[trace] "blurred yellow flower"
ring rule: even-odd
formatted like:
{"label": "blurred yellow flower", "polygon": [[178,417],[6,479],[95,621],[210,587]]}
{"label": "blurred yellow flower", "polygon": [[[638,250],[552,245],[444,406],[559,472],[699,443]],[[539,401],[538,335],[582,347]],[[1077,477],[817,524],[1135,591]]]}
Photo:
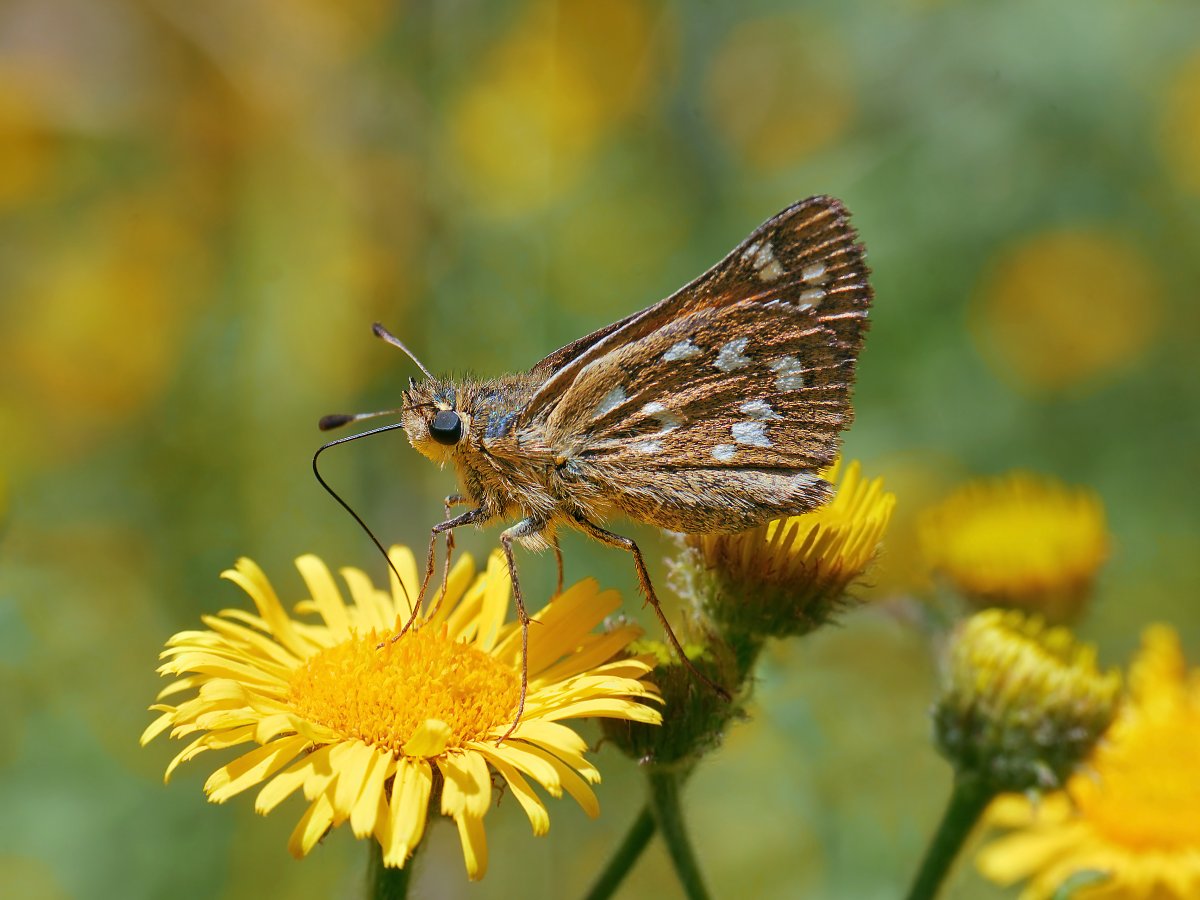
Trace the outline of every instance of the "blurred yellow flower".
{"label": "blurred yellow flower", "polygon": [[1016,607],[1038,612],[1052,622],[1069,622],[1078,616],[1089,598],[1096,573],[1107,556],[1109,544],[1102,501],[1090,490],[1070,487],[1046,477],[1016,471],[1005,476],[969,482],[920,517],[919,532],[924,556],[931,570],[943,576],[974,605]]}
{"label": "blurred yellow flower", "polygon": [[707,75],[705,88],[707,112],[713,127],[748,165],[769,170],[792,165],[829,144],[845,130],[855,111],[855,98],[847,75],[846,52],[830,29],[809,18],[788,16],[751,18],[735,26],[715,54]]}
{"label": "blurred yellow flower", "polygon": [[86,452],[91,434],[121,426],[121,421],[161,395],[180,359],[180,345],[208,274],[206,254],[172,197],[163,192],[106,202],[81,214],[55,234],[22,272],[20,260],[12,302],[0,309],[0,349],[9,377],[0,380],[0,407],[16,420],[36,420],[39,440],[26,451],[20,432],[0,452],[42,466],[56,456]]}
{"label": "blurred yellow flower", "polygon": [[1159,284],[1153,264],[1124,238],[1092,228],[1038,233],[1001,255],[976,295],[971,314],[972,334],[981,352],[1001,377],[1014,379],[1021,387],[1053,391],[1070,387],[1127,364],[1139,357],[1154,339],[1162,314]]}
{"label": "blurred yellow flower", "polygon": [[777,636],[803,634],[824,623],[846,599],[846,590],[874,559],[895,507],[895,495],[884,491],[882,479],[865,480],[858,460],[849,464],[842,475],[840,461],[822,475],[835,486],[831,502],[807,514],[776,520],[761,527],[734,534],[689,535],[686,542],[700,553],[705,567],[717,581],[716,595],[707,603],[709,615],[742,633]]}
{"label": "blurred yellow flower", "polygon": [[0,210],[14,207],[27,202],[41,190],[53,173],[58,157],[58,143],[51,124],[33,98],[33,78],[19,70],[0,68]]}
{"label": "blurred yellow flower", "polygon": [[1186,60],[1167,87],[1161,120],[1161,143],[1168,169],[1185,189],[1200,194],[1200,52],[1195,52]]}
{"label": "blurred yellow flower", "polygon": [[451,110],[450,144],[472,200],[501,215],[519,214],[547,205],[578,180],[602,136],[646,99],[650,77],[661,62],[661,48],[653,48],[655,7],[644,0],[608,0],[604,3],[549,2],[533,4],[524,19],[488,54],[472,82]]}
{"label": "blurred yellow flower", "polygon": [[296,605],[296,613],[320,615],[319,625],[294,619],[285,610],[263,573],[246,558],[223,574],[252,597],[259,615],[233,609],[203,619],[209,630],[181,632],[169,640],[161,673],[178,677],[159,697],[195,691],[191,699],[152,706],[162,714],[142,735],[143,745],[170,728],[173,738],[199,734],[169,765],[166,774],[204,751],[254,742],[260,746],[216,770],[204,785],[210,800],[217,803],[262,784],[254,808],[263,815],[301,788],[309,805],[293,832],[288,847],[296,857],[306,855],[328,830],[349,820],[354,835],[378,840],[386,866],[402,867],[421,839],[432,803],[457,824],[469,878],[482,878],[488,863],[483,817],[493,802],[492,773],[502,778],[540,836],[550,827],[548,813],[528,778],[557,798],[564,789],[593,817],[599,810],[589,783],[599,782],[599,773],[585,758],[586,742],[559,721],[579,717],[614,717],[654,723],[661,715],[645,701],[658,699],[654,688],[641,680],[652,666],[638,657],[613,660],[640,632],[630,625],[599,635],[590,631],[621,603],[619,596],[587,579],[568,589],[537,614],[529,635],[529,688],[521,723],[503,743],[497,743],[512,724],[520,694],[520,626],[505,621],[511,587],[501,555],[492,554],[486,574],[476,578],[470,557],[462,558],[450,574],[446,597],[434,615],[423,614],[413,629],[394,642],[387,639],[410,614],[418,583],[413,555],[403,547],[391,551],[407,593],[393,577],[390,593],[377,589],[357,568],[341,570],[354,602],[348,606],[326,565],[313,555],[296,560],[312,597]]}
{"label": "blurred yellow flower", "polygon": [[1078,643],[1065,627],[1046,628],[1041,620],[1017,610],[988,609],[975,614],[958,625],[947,646],[944,690],[934,709],[935,735],[940,752],[954,764],[958,775],[975,777],[987,785],[990,792],[1060,788],[1111,722],[1121,682],[1116,670],[1103,674],[1097,670],[1095,647]]}
{"label": "blurred yellow flower", "polygon": [[1005,885],[1028,879],[1021,900],[1053,897],[1063,881],[1080,872],[1102,873],[1106,878],[1071,895],[1078,900],[1191,900],[1200,894],[1200,668],[1188,670],[1175,631],[1159,624],[1144,631],[1141,649],[1130,669],[1130,694],[1108,733],[1091,756],[1089,769],[1072,777],[1064,791],[1033,804],[1023,796],[1002,796],[988,812],[991,823],[1014,830],[986,846],[977,858],[977,867],[987,878]]}

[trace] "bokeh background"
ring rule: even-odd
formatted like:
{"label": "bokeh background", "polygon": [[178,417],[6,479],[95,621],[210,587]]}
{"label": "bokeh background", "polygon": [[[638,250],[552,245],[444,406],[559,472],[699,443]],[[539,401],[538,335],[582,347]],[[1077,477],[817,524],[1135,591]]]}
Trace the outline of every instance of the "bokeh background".
{"label": "bokeh background", "polygon": [[[900,498],[888,546],[860,610],[801,644],[778,645],[766,660],[752,714],[688,786],[694,838],[717,896],[866,898],[898,896],[949,791],[949,770],[929,747],[927,711],[936,675],[926,646],[888,599],[925,590],[911,519],[964,478],[1024,467],[1097,489],[1107,506],[1114,549],[1083,632],[1112,664],[1124,664],[1146,621],[1175,622],[1194,662],[1200,637],[1199,509],[1200,7],[1184,0],[790,2],[419,2],[287,0],[7,0],[0,8],[0,498],[0,893],[33,898],[358,897],[367,852],[342,829],[302,863],[285,853],[298,801],[260,820],[245,796],[219,809],[202,800],[207,757],[160,784],[172,746],[137,747],[157,685],[156,655],[166,637],[243,598],[216,575],[241,554],[259,560],[289,600],[302,596],[291,560],[304,551],[385,573],[367,539],[316,485],[309,468],[321,413],[394,406],[412,364],[368,334],[371,321],[384,320],[437,371],[495,374],[528,366],[555,347],[662,297],[708,267],[768,215],[810,193],[845,199],[869,247],[878,298],[846,448]],[[552,804],[552,834],[538,841],[512,803],[487,817],[493,865],[481,886],[466,885],[452,828],[434,829],[417,888],[424,897],[578,896],[640,807],[639,774],[610,748],[600,751],[602,819],[591,823],[568,800]],[[422,545],[451,483],[392,434],[330,453],[327,474],[385,540]],[[626,557],[566,537],[568,578],[593,574],[635,596]],[[677,895],[665,854],[654,845],[627,884],[627,897]],[[532,594],[545,596],[554,572],[549,557],[522,557]],[[963,865],[949,896],[1001,897]],[[478,559],[495,544],[496,530],[461,538]],[[628,529],[659,558],[667,545],[647,529]]]}

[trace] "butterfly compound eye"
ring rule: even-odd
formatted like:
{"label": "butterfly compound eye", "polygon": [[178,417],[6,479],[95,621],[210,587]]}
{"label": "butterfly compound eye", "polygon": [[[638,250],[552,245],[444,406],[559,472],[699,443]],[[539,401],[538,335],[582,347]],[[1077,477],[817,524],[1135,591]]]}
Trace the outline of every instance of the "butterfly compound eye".
{"label": "butterfly compound eye", "polygon": [[462,431],[462,421],[456,412],[452,410],[440,410],[433,418],[429,427],[430,434],[438,443],[449,446],[457,443],[461,437]]}

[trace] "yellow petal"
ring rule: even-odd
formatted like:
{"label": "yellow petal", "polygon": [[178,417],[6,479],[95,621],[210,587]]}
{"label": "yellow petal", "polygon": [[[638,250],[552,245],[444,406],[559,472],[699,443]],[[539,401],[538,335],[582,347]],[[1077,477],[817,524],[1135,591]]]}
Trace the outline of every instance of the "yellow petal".
{"label": "yellow petal", "polygon": [[354,617],[363,632],[375,631],[380,632],[390,630],[395,623],[395,612],[389,596],[377,589],[366,574],[358,568],[345,567],[339,570],[346,583],[355,606]]}
{"label": "yellow petal", "polygon": [[458,829],[469,880],[480,880],[486,873],[488,858],[486,836],[481,819],[468,815],[462,815],[455,818]]}
{"label": "yellow petal", "polygon": [[482,607],[478,619],[478,634],[475,641],[477,648],[490,652],[495,646],[505,620],[511,595],[511,583],[507,566],[503,554],[497,550],[489,555],[486,572],[486,585]]}
{"label": "yellow petal", "polygon": [[303,815],[289,838],[288,849],[297,858],[301,858],[307,854],[333,824],[334,818],[333,806],[328,796],[322,794],[314,800]]}
{"label": "yellow petal", "polygon": [[331,746],[321,746],[312,753],[298,760],[291,766],[268,782],[256,797],[255,810],[260,814],[266,815],[281,802],[304,785],[313,766],[328,766],[328,758]]}
{"label": "yellow petal", "polygon": [[217,770],[207,779],[204,788],[211,802],[221,803],[244,790],[260,783],[285,766],[307,748],[307,741],[300,737],[289,737],[259,747]]}
{"label": "yellow petal", "polygon": [[[576,771],[553,755],[531,745],[528,750],[534,754],[540,756],[554,768],[563,788],[572,796],[590,818],[598,817],[600,810],[597,798],[594,793]],[[598,771],[590,767],[583,774],[595,783],[600,780]]]}
{"label": "yellow petal", "polygon": [[486,763],[479,753],[466,752],[449,754],[437,760],[437,764],[444,777],[441,811],[447,815],[483,818],[491,803],[491,780]]}
{"label": "yellow petal", "polygon": [[389,551],[389,558],[395,568],[402,576],[402,582],[397,580],[395,575],[389,566],[389,582],[394,606],[397,614],[406,621],[409,617],[418,598],[419,585],[415,560],[411,551],[406,547],[394,546]]}
{"label": "yellow petal", "polygon": [[491,757],[490,762],[507,782],[511,792],[526,812],[535,836],[542,836],[548,832],[550,824],[549,815],[543,803],[517,769],[498,757]]}
{"label": "yellow petal", "polygon": [[[439,624],[445,622],[458,605],[458,601],[464,594],[474,579],[475,567],[472,558],[467,554],[463,554],[454,565],[446,581],[445,598],[438,608],[436,614],[429,618],[427,624]],[[430,599],[436,603],[438,592],[435,592]]]}
{"label": "yellow petal", "polygon": [[385,866],[400,867],[422,837],[425,826],[432,784],[432,769],[426,761],[399,760],[397,764],[396,775],[393,783],[389,817],[388,841],[385,849],[384,858]]}
{"label": "yellow petal", "polygon": [[233,569],[224,571],[221,576],[239,585],[250,597],[273,635],[286,647],[298,656],[304,657],[307,648],[306,644],[298,637],[292,620],[280,602],[266,576],[254,562],[246,558],[240,558]]}
{"label": "yellow petal", "polygon": [[345,603],[329,569],[320,557],[310,554],[306,554],[296,559],[295,563],[310,592],[311,597],[320,614],[335,637],[342,638],[349,634],[349,623]]}
{"label": "yellow petal", "polygon": [[437,756],[444,752],[452,733],[448,723],[438,719],[427,719],[413,734],[405,744],[402,749],[405,755],[412,757],[427,758]]}
{"label": "yellow petal", "polygon": [[367,774],[372,764],[373,758],[377,755],[373,749],[359,740],[346,744],[346,750],[337,764],[338,775],[333,797],[334,806],[339,816],[348,817],[363,789]]}
{"label": "yellow petal", "polygon": [[394,771],[395,761],[389,753],[373,750],[363,781],[362,789],[355,801],[350,818],[351,827],[356,837],[362,838],[374,832],[380,811],[387,807],[381,802],[387,777]]}

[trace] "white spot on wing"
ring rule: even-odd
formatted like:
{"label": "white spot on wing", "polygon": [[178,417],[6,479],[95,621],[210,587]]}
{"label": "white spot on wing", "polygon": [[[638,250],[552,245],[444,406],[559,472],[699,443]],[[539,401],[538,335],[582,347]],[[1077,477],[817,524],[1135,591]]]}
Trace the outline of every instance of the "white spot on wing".
{"label": "white spot on wing", "polygon": [[776,280],[784,274],[785,270],[777,260],[773,260],[760,269],[758,273],[760,280],[769,282]]}
{"label": "white spot on wing", "polygon": [[775,257],[771,244],[767,242],[760,245],[756,242],[748,247],[742,258],[749,258],[760,279],[767,282],[776,280],[784,274],[785,270]]}
{"label": "white spot on wing", "polygon": [[656,419],[661,427],[660,435],[668,433],[681,426],[683,418],[660,402],[655,401],[645,404],[642,408],[642,413]]}
{"label": "white spot on wing", "polygon": [[751,446],[768,448],[772,446],[766,435],[766,424],[760,420],[750,422],[736,422],[730,428],[735,441],[739,444]]}
{"label": "white spot on wing", "polygon": [[721,444],[716,446],[712,449],[711,454],[716,460],[724,462],[731,460],[734,456],[736,452],[736,446],[728,444]]}
{"label": "white spot on wing", "polygon": [[658,453],[662,451],[662,444],[654,440],[644,440],[636,442],[632,445],[632,449],[637,453],[650,454]]}
{"label": "white spot on wing", "polygon": [[702,351],[689,339],[679,342],[670,347],[663,355],[662,360],[665,362],[669,362],[687,359],[699,355]]}
{"label": "white spot on wing", "polygon": [[594,414],[593,418],[600,418],[626,402],[628,398],[625,391],[622,386],[618,385],[609,392],[600,402]]}
{"label": "white spot on wing", "polygon": [[749,338],[738,338],[727,343],[721,347],[714,365],[723,372],[731,372],[749,365],[752,360],[742,353],[749,342]]}
{"label": "white spot on wing", "polygon": [[776,388],[782,391],[798,390],[806,386],[803,375],[804,364],[794,356],[788,355],[773,361],[769,365],[771,369],[775,371],[777,376],[775,382]]}
{"label": "white spot on wing", "polygon": [[822,288],[810,288],[800,293],[798,299],[802,304],[802,308],[808,307],[825,299],[826,293]]}
{"label": "white spot on wing", "polygon": [[761,421],[777,420],[783,418],[771,407],[769,403],[763,400],[755,400],[742,404],[739,408],[740,412],[749,416],[753,419]]}
{"label": "white spot on wing", "polygon": [[808,265],[804,267],[801,273],[802,280],[807,283],[820,283],[825,280],[827,273],[827,268],[824,263],[819,262]]}

